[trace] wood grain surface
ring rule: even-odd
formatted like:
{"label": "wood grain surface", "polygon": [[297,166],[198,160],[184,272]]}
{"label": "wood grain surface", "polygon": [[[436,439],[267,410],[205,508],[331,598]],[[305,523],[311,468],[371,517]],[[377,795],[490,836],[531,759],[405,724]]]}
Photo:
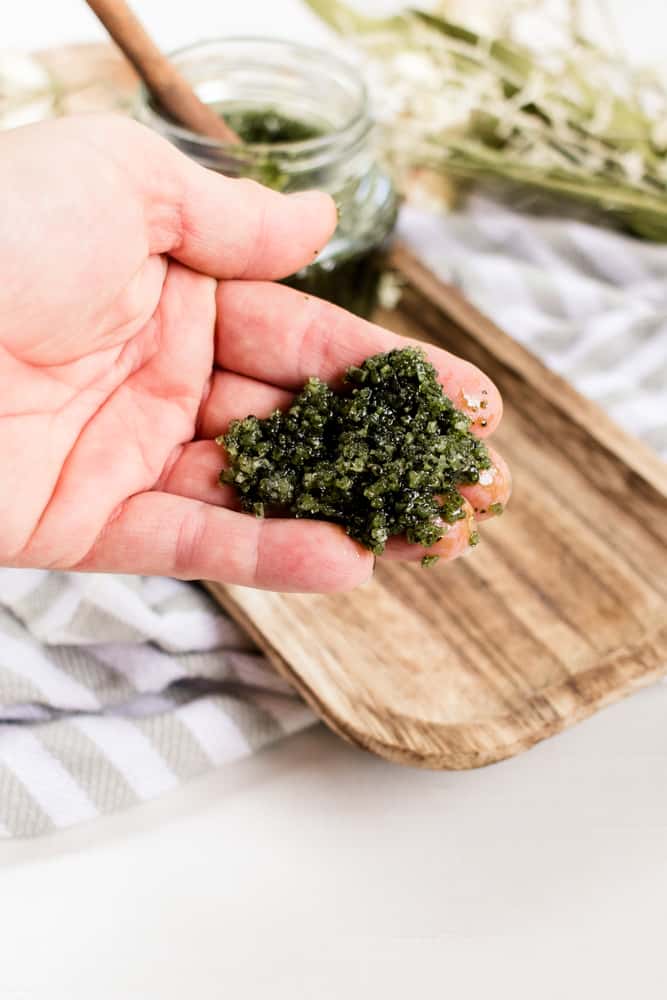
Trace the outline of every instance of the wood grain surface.
{"label": "wood grain surface", "polygon": [[[667,470],[655,456],[467,303],[456,291],[443,285],[404,249],[397,250],[394,263],[408,281],[398,309],[377,319],[414,340],[430,340],[476,363],[493,377],[505,397],[505,419],[494,441],[513,467],[514,494],[504,517],[481,525],[482,543],[469,558],[431,569],[380,562],[374,582],[351,594],[330,596],[284,595],[210,584],[212,592],[245,628],[327,724],[351,742],[398,762],[437,768],[471,768],[514,755],[667,673]],[[137,80],[118,52],[105,46],[73,46],[40,54],[57,84],[62,112],[128,108]]]}
{"label": "wood grain surface", "polygon": [[215,596],[245,628],[327,724],[346,739],[393,761],[435,768],[461,769],[483,765],[514,755],[667,673],[667,471],[658,459],[472,307],[454,290],[443,285],[404,249],[398,249],[394,262],[408,281],[397,311],[379,316],[380,322],[415,340],[429,340],[476,363],[493,377],[505,399],[505,417],[494,442],[512,466],[515,493],[503,517],[481,525],[482,544],[467,558],[430,569],[379,561],[374,581],[351,594],[321,596],[276,594],[211,584]]}
{"label": "wood grain surface", "polygon": [[139,81],[133,69],[115,46],[105,43],[81,43],[46,49],[34,54],[50,74],[57,98],[57,111],[61,114],[116,111],[129,112],[138,89]]}

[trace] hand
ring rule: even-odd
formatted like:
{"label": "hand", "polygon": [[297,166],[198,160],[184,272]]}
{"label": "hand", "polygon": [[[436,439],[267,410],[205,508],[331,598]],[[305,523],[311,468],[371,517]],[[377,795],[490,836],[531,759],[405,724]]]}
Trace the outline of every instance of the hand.
{"label": "hand", "polygon": [[[3,193],[0,238],[0,565],[157,574],[185,578],[205,578],[281,590],[330,591],[353,587],[371,576],[374,559],[337,526],[313,521],[259,519],[237,512],[232,491],[216,484],[223,455],[212,439],[234,418],[284,405],[310,374],[331,380],[369,354],[395,347],[401,339],[329,305],[272,282],[309,263],[331,235],[336,223],[333,201],[324,194],[279,195],[248,181],[227,179],[199,167],[145,128],[120,117],[84,116],[19,129],[0,136],[0,183]],[[435,348],[429,352],[454,400],[487,394],[485,435],[496,427],[502,410],[498,393],[482,372]],[[500,459],[492,483],[464,490],[472,505],[483,509],[507,496],[510,481]],[[459,521],[434,549],[451,558],[467,546],[468,526]],[[395,540],[388,556],[420,558],[422,551]]]}

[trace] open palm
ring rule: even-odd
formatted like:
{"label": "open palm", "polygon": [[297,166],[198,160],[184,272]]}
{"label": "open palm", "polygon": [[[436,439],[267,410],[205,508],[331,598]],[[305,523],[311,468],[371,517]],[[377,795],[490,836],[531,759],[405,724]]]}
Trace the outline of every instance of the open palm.
{"label": "open palm", "polygon": [[[357,585],[372,573],[372,558],[336,526],[315,522],[256,519],[236,511],[232,492],[216,484],[222,456],[212,439],[236,416],[263,415],[288,399],[311,373],[330,380],[371,353],[394,346],[399,338],[348,314],[272,282],[311,261],[335,227],[335,210],[328,196],[313,193],[284,197],[249,182],[227,180],[196,166],[152,133],[125,118],[85,116],[17,130],[0,138],[0,173],[5,205],[0,226],[0,564],[202,577],[285,590],[336,590]],[[488,398],[486,434],[498,423],[501,407],[496,390],[478,370],[435,349],[431,354],[448,392]],[[466,491],[475,508],[506,499],[510,483],[501,460],[490,482]],[[444,555],[454,556],[466,546],[467,532],[454,525],[439,545]],[[399,542],[393,555],[406,555]]]}

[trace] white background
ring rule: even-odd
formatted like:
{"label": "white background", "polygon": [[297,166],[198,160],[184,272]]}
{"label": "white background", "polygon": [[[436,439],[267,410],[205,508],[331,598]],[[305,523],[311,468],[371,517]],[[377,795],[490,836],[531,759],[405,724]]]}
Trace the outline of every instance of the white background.
{"label": "white background", "polygon": [[[133,997],[152,998],[400,998],[413,995],[463,998],[661,998],[667,995],[664,954],[667,909],[667,685],[659,685],[514,760],[478,772],[437,774],[400,769],[355,751],[319,727],[144,807],[40,842],[0,846],[0,997],[87,1000]],[[211,34],[255,31],[327,43],[327,33],[293,0],[247,0],[242,4],[137,0],[134,5],[163,46],[172,47]],[[1,44],[27,48],[102,36],[80,0],[5,0],[0,9]],[[664,4],[621,1],[623,36],[638,56],[658,56],[667,44],[657,16]]]}
{"label": "white background", "polygon": [[[328,44],[331,38],[318,19],[298,0],[241,0],[233,4],[226,0],[134,0],[132,5],[160,45],[169,49],[212,36],[235,33],[273,34],[297,40]],[[31,49],[74,41],[102,40],[106,36],[83,0],[3,0],[0,4],[0,48],[11,47]],[[580,0],[588,27],[604,23],[595,12],[596,7],[611,13],[616,29],[614,40],[638,61],[664,65],[667,55],[665,32],[667,17],[664,0]],[[508,0],[449,0],[450,4],[460,10],[479,9],[480,24]],[[393,0],[346,0],[366,13],[378,13],[418,4]],[[571,0],[547,0],[556,11]],[[429,0],[422,0],[421,7],[431,7]],[[534,30],[539,30],[539,23],[530,22]]]}

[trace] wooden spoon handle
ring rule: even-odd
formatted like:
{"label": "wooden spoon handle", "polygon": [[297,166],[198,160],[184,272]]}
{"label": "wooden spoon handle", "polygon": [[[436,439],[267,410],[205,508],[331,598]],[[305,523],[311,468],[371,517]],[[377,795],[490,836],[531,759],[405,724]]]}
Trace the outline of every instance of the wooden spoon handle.
{"label": "wooden spoon handle", "polygon": [[228,143],[240,143],[239,137],[224,121],[199,99],[191,87],[166,56],[161,52],[125,0],[87,0],[88,5],[93,11],[136,70],[152,94],[173,118],[195,132]]}

